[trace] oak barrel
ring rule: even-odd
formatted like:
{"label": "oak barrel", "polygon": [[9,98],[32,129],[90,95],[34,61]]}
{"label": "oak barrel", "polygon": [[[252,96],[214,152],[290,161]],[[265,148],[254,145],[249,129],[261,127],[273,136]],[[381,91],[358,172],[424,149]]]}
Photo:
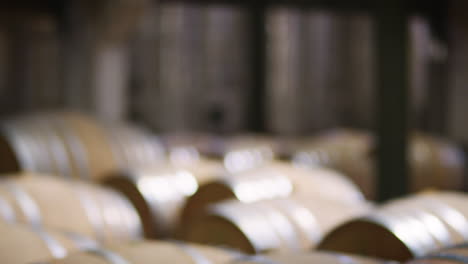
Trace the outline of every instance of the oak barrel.
{"label": "oak barrel", "polygon": [[138,214],[130,202],[120,194],[110,189],[78,181],[70,181],[55,177],[33,174],[23,174],[18,176],[4,177],[0,180],[0,217],[4,222],[17,223],[23,223],[38,228],[43,226],[57,230],[74,232],[94,238],[102,242],[111,242],[117,240],[133,240],[141,237],[141,224]]}
{"label": "oak barrel", "polygon": [[271,251],[280,251],[303,250],[312,248],[322,239],[323,235],[338,225],[351,218],[365,214],[372,207],[368,204],[360,203],[352,204],[331,200],[317,199],[316,197],[292,197],[288,198],[267,200],[248,204],[233,200],[226,201],[210,206],[204,215],[188,224],[186,234],[186,239],[194,242],[234,248],[250,254]]}
{"label": "oak barrel", "polygon": [[276,198],[283,198],[293,195],[301,195],[316,196],[320,198],[333,199],[345,202],[354,203],[366,202],[363,196],[357,186],[344,176],[339,173],[329,169],[321,168],[300,168],[287,163],[279,162],[274,162],[259,168],[254,169],[235,174],[225,174],[223,177],[200,186],[197,192],[189,198],[184,208],[182,220],[184,224],[195,219],[201,215],[206,207],[210,205],[223,200],[232,199],[247,203]]}
{"label": "oak barrel", "polygon": [[442,192],[427,192],[388,202],[365,217],[354,219],[338,227],[326,236],[319,246],[320,249],[344,252],[402,261],[422,256],[430,252],[466,241],[468,237],[468,210],[462,210],[462,204],[468,203],[468,196],[460,193]]}
{"label": "oak barrel", "polygon": [[131,166],[153,165],[164,160],[164,148],[158,139],[142,128],[130,124],[116,123],[109,124],[98,120],[86,115],[72,112],[52,112],[18,117],[2,122],[0,132],[0,154],[2,158],[0,165],[0,172],[6,173],[24,171],[46,173],[74,178],[98,180],[108,173],[119,168]]}
{"label": "oak barrel", "polygon": [[[313,167],[326,167],[335,169],[350,177],[362,190],[368,199],[376,198],[376,173],[374,167],[376,157],[375,144],[373,136],[363,131],[343,129],[329,132],[303,142],[292,159],[295,163],[307,165]],[[464,163],[464,155],[460,148],[448,140],[421,133],[412,133],[409,144],[410,186],[410,191],[415,192],[431,188],[458,190],[463,187]]]}
{"label": "oak barrel", "polygon": [[194,194],[197,190],[199,185],[216,178],[224,173],[223,166],[218,162],[201,158],[198,162],[190,163],[186,166],[174,166],[168,163],[164,166],[133,168],[129,168],[117,171],[111,174],[104,180],[104,184],[124,194],[133,204],[137,210],[142,220],[145,236],[149,238],[158,238],[172,236],[176,233],[180,220],[182,208],[187,198]]}

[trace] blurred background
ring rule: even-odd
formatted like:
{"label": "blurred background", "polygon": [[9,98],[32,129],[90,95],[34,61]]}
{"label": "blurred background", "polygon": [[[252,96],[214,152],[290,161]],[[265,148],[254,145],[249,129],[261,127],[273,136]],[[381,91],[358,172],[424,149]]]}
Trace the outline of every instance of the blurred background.
{"label": "blurred background", "polygon": [[[148,0],[94,1],[22,1],[2,3],[0,30],[0,114],[4,116],[21,112],[60,108],[82,110],[106,119],[118,120],[125,119],[141,123],[159,132],[190,131],[204,131],[231,133],[250,130],[285,135],[302,135],[340,126],[374,128],[376,124],[378,84],[378,17],[373,6],[362,0],[352,4],[347,1],[261,1],[257,3],[238,1],[152,1]],[[468,139],[468,128],[463,121],[467,92],[464,88],[466,71],[465,48],[466,20],[462,11],[466,7],[464,1],[411,1],[405,5],[406,19],[405,54],[399,55],[406,61],[408,112],[411,127],[444,135],[465,143]],[[391,40],[392,30],[385,28],[385,32]]]}
{"label": "blurred background", "polygon": [[[0,260],[14,264],[75,255],[61,263],[98,263],[82,259],[115,256],[102,251],[111,243],[146,239],[142,243],[109,248],[125,260],[144,264],[167,258],[168,263],[244,263],[223,247],[249,254],[292,252],[280,257],[278,263],[352,263],[338,256],[313,251],[317,249],[401,261],[417,258],[413,263],[437,263],[459,245],[463,261],[467,258],[468,225],[466,152],[468,148],[468,88],[468,2],[463,0],[383,0],[379,1],[361,0],[256,0],[20,0],[0,2],[0,233],[7,234],[0,241]],[[64,244],[57,251],[42,232],[47,232]],[[205,254],[214,261],[198,261],[194,249]],[[172,241],[173,239],[222,247],[214,248]],[[190,254],[192,261],[177,260]],[[358,263],[384,263],[376,260]],[[151,239],[170,239],[158,243]],[[423,256],[436,262],[424,262]]]}
{"label": "blurred background", "polygon": [[148,127],[159,134],[197,131],[228,135],[250,132],[267,133],[286,137],[308,136],[339,127],[366,129],[377,134],[380,141],[387,135],[387,143],[379,141],[381,154],[396,168],[393,174],[404,174],[403,162],[393,159],[404,150],[406,131],[421,131],[445,137],[464,145],[468,144],[468,126],[464,119],[468,90],[464,88],[467,69],[465,37],[468,22],[463,13],[466,4],[462,1],[390,1],[377,5],[367,1],[263,1],[252,3],[248,1],[177,1],[123,0],[116,2],[107,0],[91,1],[22,1],[2,3],[0,29],[0,116],[7,117],[21,113],[62,109],[83,111],[101,119],[114,121],[127,120]]}

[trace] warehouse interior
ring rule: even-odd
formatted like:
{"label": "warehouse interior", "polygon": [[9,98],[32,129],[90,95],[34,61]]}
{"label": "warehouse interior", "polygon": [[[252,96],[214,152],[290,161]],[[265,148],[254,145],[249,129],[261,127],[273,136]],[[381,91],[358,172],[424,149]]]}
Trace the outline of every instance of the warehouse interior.
{"label": "warehouse interior", "polygon": [[21,0],[0,2],[0,235],[0,262],[10,264],[144,264],[148,263],[213,264],[307,264],[452,264],[468,262],[468,178],[467,174],[468,124],[465,120],[468,103],[468,2],[461,0],[379,0],[261,0],[255,1],[233,0]]}

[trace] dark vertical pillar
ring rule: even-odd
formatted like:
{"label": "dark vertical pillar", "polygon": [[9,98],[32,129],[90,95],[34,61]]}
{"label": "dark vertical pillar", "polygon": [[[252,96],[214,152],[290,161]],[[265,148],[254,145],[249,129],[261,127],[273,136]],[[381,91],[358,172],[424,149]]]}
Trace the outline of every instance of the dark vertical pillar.
{"label": "dark vertical pillar", "polygon": [[377,83],[378,87],[377,98],[377,139],[378,157],[377,164],[379,200],[385,200],[405,194],[408,189],[408,168],[406,156],[408,117],[408,84],[407,55],[408,32],[406,8],[406,0],[387,0],[379,2],[375,16],[377,24],[376,30],[377,42]]}
{"label": "dark vertical pillar", "polygon": [[431,32],[435,41],[437,42],[439,50],[435,50],[432,55],[429,65],[429,98],[426,121],[427,121],[427,129],[432,132],[443,135],[447,133],[447,126],[449,102],[448,97],[450,93],[450,88],[448,84],[449,80],[449,71],[448,54],[446,54],[448,46],[448,23],[449,1],[442,1],[432,0],[425,3],[429,5],[428,15],[431,28]]}
{"label": "dark vertical pillar", "polygon": [[14,114],[18,114],[19,111],[23,111],[25,107],[24,97],[25,99],[25,86],[27,77],[26,75],[27,69],[25,68],[25,64],[27,56],[27,50],[26,48],[27,40],[24,27],[21,22],[20,14],[16,12],[8,16],[9,21],[7,21],[7,47],[8,51],[7,56],[6,84],[6,88],[2,96],[2,106],[4,114],[9,115]]}
{"label": "dark vertical pillar", "polygon": [[262,1],[254,1],[249,6],[251,14],[251,34],[252,34],[250,39],[252,44],[251,52],[252,72],[252,88],[249,107],[249,129],[258,132],[265,132],[265,106],[264,102],[265,96],[265,72],[266,50],[266,31],[265,27],[266,7],[265,3]]}

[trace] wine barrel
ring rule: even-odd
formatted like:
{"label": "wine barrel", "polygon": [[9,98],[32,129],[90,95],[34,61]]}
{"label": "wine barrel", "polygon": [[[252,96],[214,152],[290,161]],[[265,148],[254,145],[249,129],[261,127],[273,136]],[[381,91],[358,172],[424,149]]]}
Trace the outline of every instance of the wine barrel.
{"label": "wine barrel", "polygon": [[292,197],[281,199],[275,199],[248,204],[233,200],[223,202],[210,206],[204,216],[200,217],[186,227],[186,239],[193,242],[207,244],[228,246],[249,254],[271,251],[292,250],[309,249],[315,246],[328,231],[347,220],[365,213],[370,209],[370,205],[360,203],[356,204],[342,203],[336,201],[305,197]]}
{"label": "wine barrel", "polygon": [[112,152],[116,158],[120,168],[154,166],[165,159],[164,147],[158,138],[153,135],[148,131],[140,127],[130,125],[121,123],[113,123],[109,124],[103,123],[106,134],[111,143]]}
{"label": "wine barrel", "polygon": [[245,256],[237,260],[232,262],[231,264],[316,264],[359,264],[398,264],[395,262],[391,262],[380,260],[367,258],[358,256],[327,252],[315,252],[311,253],[299,252],[292,253],[294,254],[289,253],[261,255],[249,256]]}
{"label": "wine barrel", "polygon": [[53,167],[49,149],[44,145],[46,137],[35,128],[34,130],[31,126],[31,122],[26,122],[18,120],[14,120],[1,125],[1,146],[0,146],[2,158],[1,166],[2,172],[15,172],[20,170],[39,171],[44,171],[55,172]]}
{"label": "wine barrel", "polygon": [[[375,160],[375,149],[374,138],[366,132],[354,130],[337,130],[317,137],[312,140],[305,141],[293,157],[293,162],[314,167],[321,166],[335,169],[350,177],[363,191],[367,198],[372,199],[376,197],[376,173],[374,168]],[[446,140],[420,133],[413,133],[409,144],[410,184],[410,191],[415,192],[431,188],[458,190],[463,186],[464,160],[463,152],[456,146]]]}
{"label": "wine barrel", "polygon": [[60,260],[56,260],[40,263],[43,264],[128,264],[132,263],[139,264],[169,263],[186,264],[201,264],[205,263],[220,264],[228,263],[239,255],[238,253],[216,248],[192,244],[188,244],[176,241],[170,242],[159,242],[155,241],[151,242],[139,242],[128,244],[116,245],[106,248],[99,248],[71,255],[66,258]]}
{"label": "wine barrel", "polygon": [[93,179],[98,180],[108,173],[118,168],[132,166],[152,165],[163,160],[163,147],[155,137],[141,128],[132,126],[128,124],[108,124],[94,119],[85,115],[68,112],[57,112],[32,115],[17,118],[2,123],[0,137],[0,154],[2,158],[0,165],[0,172],[7,173],[21,171],[39,172],[76,178]]}
{"label": "wine barrel", "polygon": [[201,155],[216,159],[222,160],[227,170],[234,173],[254,168],[262,165],[271,161],[278,156],[280,148],[279,142],[275,139],[265,135],[246,134],[227,137],[222,137],[205,134],[181,134],[166,136],[165,141],[169,149],[184,147],[191,147],[197,150]]}
{"label": "wine barrel", "polygon": [[468,263],[468,244],[461,244],[455,246],[438,251],[416,259],[412,261],[408,262],[408,264],[455,264]]}
{"label": "wine barrel", "polygon": [[166,149],[170,150],[174,149],[187,148],[194,149],[200,154],[207,157],[215,159],[219,159],[222,155],[221,153],[223,152],[222,147],[224,146],[223,139],[219,136],[213,134],[197,132],[185,133],[175,132],[167,134],[162,134],[161,137],[163,143]]}
{"label": "wine barrel", "polygon": [[258,167],[268,163],[278,156],[279,148],[278,142],[274,139],[265,135],[251,134],[244,134],[227,138],[225,141],[222,154],[224,164],[227,170],[232,173],[237,173]]}
{"label": "wine barrel", "polygon": [[210,205],[223,200],[232,199],[247,203],[276,198],[287,197],[293,194],[298,195],[312,195],[324,198],[353,203],[354,202],[359,203],[365,201],[363,195],[357,187],[344,176],[334,171],[323,168],[301,168],[285,163],[275,162],[263,167],[236,174],[230,174],[211,182],[202,185],[195,194],[188,199],[183,211],[183,226],[200,216],[205,208]]}
{"label": "wine barrel", "polygon": [[103,171],[107,171],[116,166],[111,152],[110,145],[106,139],[104,132],[93,119],[83,115],[72,113],[46,113],[21,117],[7,121],[2,124],[2,149],[10,149],[6,153],[14,156],[7,156],[7,160],[14,160],[10,163],[2,162],[2,172],[29,171],[74,177],[91,178],[101,175]]}
{"label": "wine barrel", "polygon": [[468,240],[468,210],[459,210],[468,200],[468,196],[463,194],[447,192],[428,192],[392,201],[373,211],[367,216],[350,221],[338,227],[326,236],[319,246],[320,249],[344,252],[395,260],[404,261],[416,257],[422,256],[432,251]]}
{"label": "wine barrel", "polygon": [[137,210],[142,220],[145,236],[151,238],[158,238],[170,236],[175,234],[183,205],[188,197],[194,194],[198,188],[199,184],[215,179],[224,173],[223,167],[219,162],[208,160],[200,160],[195,163],[191,163],[187,166],[176,167],[169,164],[165,166],[146,168],[130,168],[115,172],[108,176],[103,183],[108,186],[124,194],[133,204]]}
{"label": "wine barrel", "polygon": [[83,250],[88,247],[96,245],[96,243],[90,239],[77,234],[52,231],[38,228],[33,228],[21,225],[12,225],[0,223],[0,233],[2,234],[0,240],[0,258],[2,263],[15,264],[19,264],[32,263],[47,260],[53,258],[64,258],[67,254]]}
{"label": "wine barrel", "polygon": [[369,134],[359,131],[347,129],[341,129],[328,132],[308,140],[306,139],[299,145],[298,143],[298,149],[292,158],[293,162],[297,164],[306,165],[312,167],[325,167],[334,169],[349,177],[359,186],[367,198],[371,199],[375,197],[375,180],[374,176],[371,145],[372,145],[372,138]]}
{"label": "wine barrel", "polygon": [[62,117],[62,122],[64,122],[66,126],[70,127],[71,130],[75,132],[83,147],[86,151],[87,162],[90,173],[89,177],[92,179],[99,179],[108,172],[113,170],[118,166],[116,158],[112,151],[112,146],[107,137],[106,132],[94,119],[78,114],[68,114]]}
{"label": "wine barrel", "polygon": [[[89,179],[99,177],[102,173],[116,166],[116,162],[113,155],[110,153],[111,147],[105,136],[105,131],[98,125],[97,121],[87,116],[75,113],[63,112],[65,113],[46,113],[22,117],[12,121],[23,125],[21,126],[13,126],[11,134],[18,133],[28,133],[28,131],[39,131],[42,137],[35,137],[28,136],[29,140],[27,146],[32,146],[35,151],[31,158],[33,161],[37,160],[41,160],[41,153],[45,152],[49,155],[44,155],[42,160],[47,164],[39,168],[27,168],[26,170],[34,172],[39,172],[70,177]],[[4,126],[9,126],[12,122],[7,122]],[[61,169],[57,170],[51,164]]]}
{"label": "wine barrel", "polygon": [[463,151],[453,143],[443,139],[419,133],[413,135],[411,146],[411,154],[410,158],[411,170],[413,171],[410,184],[412,191],[420,191],[429,188],[435,188],[447,190],[459,190],[463,187],[464,181],[464,158]]}
{"label": "wine barrel", "polygon": [[69,181],[53,177],[25,174],[8,178],[4,177],[0,181],[0,218],[7,222],[24,223],[37,228],[43,226],[54,229],[79,233],[96,239],[102,242],[111,242],[117,240],[131,240],[141,238],[141,224],[138,215],[130,202],[116,192],[112,190],[76,181]]}

